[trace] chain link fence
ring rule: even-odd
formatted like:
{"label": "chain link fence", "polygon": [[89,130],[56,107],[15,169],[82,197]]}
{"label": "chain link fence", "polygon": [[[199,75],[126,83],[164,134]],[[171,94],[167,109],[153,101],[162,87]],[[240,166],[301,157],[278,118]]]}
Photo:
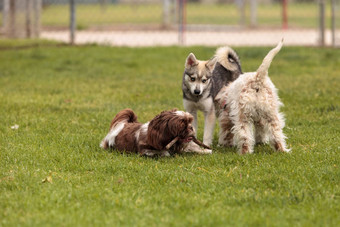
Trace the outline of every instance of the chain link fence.
{"label": "chain link fence", "polygon": [[[284,36],[286,45],[295,45],[310,46],[323,45],[340,47],[340,17],[339,0],[0,0],[1,21],[1,37],[18,38],[33,38],[37,37],[79,44],[94,43],[123,46],[185,45],[221,45],[246,46],[273,45]],[[72,2],[74,7],[72,12]]]}

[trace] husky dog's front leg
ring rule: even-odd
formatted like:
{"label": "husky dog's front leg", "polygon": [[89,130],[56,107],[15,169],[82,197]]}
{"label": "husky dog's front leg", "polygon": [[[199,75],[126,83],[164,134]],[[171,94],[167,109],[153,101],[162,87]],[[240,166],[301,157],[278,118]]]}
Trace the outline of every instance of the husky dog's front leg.
{"label": "husky dog's front leg", "polygon": [[195,133],[195,136],[197,136],[198,123],[197,122],[197,111],[195,110],[190,111],[189,112],[193,117],[194,118],[193,121],[192,125],[193,125]]}
{"label": "husky dog's front leg", "polygon": [[203,143],[209,146],[212,144],[213,135],[214,131],[215,123],[216,120],[215,109],[213,105],[212,106],[209,112],[204,112],[205,121],[204,126],[204,130]]}
{"label": "husky dog's front leg", "polygon": [[183,103],[185,111],[189,112],[193,117],[194,119],[192,124],[194,128],[195,132],[195,136],[197,136],[198,123],[197,122],[197,106],[191,101],[184,99],[183,98]]}

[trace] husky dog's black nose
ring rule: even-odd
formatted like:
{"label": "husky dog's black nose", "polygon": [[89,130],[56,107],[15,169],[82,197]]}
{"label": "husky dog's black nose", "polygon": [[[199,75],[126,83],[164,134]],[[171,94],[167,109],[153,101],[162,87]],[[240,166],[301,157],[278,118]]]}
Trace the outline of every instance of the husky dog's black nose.
{"label": "husky dog's black nose", "polygon": [[194,90],[194,94],[198,95],[199,93],[200,95],[200,90],[196,89]]}

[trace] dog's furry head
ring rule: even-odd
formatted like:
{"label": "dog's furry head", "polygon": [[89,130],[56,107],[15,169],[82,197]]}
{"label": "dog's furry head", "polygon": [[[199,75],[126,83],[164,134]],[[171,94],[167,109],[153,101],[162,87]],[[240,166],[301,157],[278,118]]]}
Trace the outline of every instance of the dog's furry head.
{"label": "dog's furry head", "polygon": [[203,92],[207,90],[207,89],[210,85],[210,81],[214,67],[216,62],[214,58],[210,60],[206,61],[197,60],[194,54],[190,53],[187,58],[185,64],[185,71],[183,77],[183,85],[187,87],[187,88],[193,96],[201,96]]}
{"label": "dog's furry head", "polygon": [[149,145],[158,150],[163,150],[175,137],[179,137],[178,142],[173,146],[173,150],[180,150],[183,143],[188,143],[194,138],[195,132],[192,126],[193,119],[192,115],[186,112],[180,111],[174,109],[169,111],[163,111],[152,120],[150,122],[148,128],[147,137],[147,141]]}

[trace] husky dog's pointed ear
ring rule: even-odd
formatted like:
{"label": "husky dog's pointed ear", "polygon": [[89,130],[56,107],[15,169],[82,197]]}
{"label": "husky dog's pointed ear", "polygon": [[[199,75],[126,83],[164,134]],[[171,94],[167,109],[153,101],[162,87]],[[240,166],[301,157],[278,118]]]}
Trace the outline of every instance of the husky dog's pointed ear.
{"label": "husky dog's pointed ear", "polygon": [[205,65],[207,69],[211,72],[212,72],[216,64],[217,60],[217,58],[215,57],[211,59],[210,59]]}
{"label": "husky dog's pointed ear", "polygon": [[197,60],[194,54],[192,53],[190,53],[187,58],[186,60],[185,67],[186,68],[190,68],[198,64],[197,61]]}

